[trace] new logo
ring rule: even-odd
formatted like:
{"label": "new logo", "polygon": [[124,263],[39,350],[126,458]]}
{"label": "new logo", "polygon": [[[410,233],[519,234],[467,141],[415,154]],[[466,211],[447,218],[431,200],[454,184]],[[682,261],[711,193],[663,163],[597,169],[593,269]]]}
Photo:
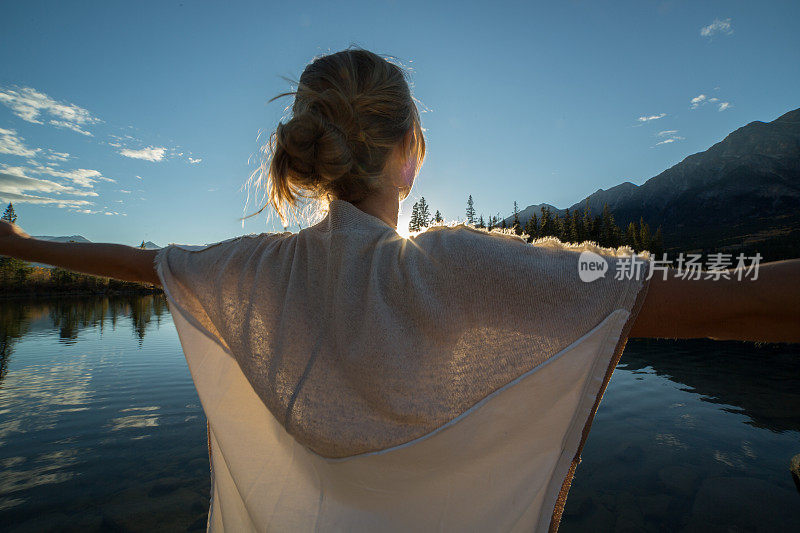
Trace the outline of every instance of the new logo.
{"label": "new logo", "polygon": [[579,257],[578,263],[579,277],[584,282],[592,282],[600,278],[604,277],[608,270],[609,266],[605,258],[591,251],[582,251]]}

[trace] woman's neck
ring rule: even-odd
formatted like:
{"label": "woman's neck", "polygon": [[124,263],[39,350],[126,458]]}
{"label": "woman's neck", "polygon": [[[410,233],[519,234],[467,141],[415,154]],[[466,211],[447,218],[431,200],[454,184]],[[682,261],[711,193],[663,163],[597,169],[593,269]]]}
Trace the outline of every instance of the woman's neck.
{"label": "woman's neck", "polygon": [[388,187],[369,196],[359,202],[353,202],[354,205],[361,210],[385,222],[396,229],[397,227],[399,212],[399,196],[397,188]]}

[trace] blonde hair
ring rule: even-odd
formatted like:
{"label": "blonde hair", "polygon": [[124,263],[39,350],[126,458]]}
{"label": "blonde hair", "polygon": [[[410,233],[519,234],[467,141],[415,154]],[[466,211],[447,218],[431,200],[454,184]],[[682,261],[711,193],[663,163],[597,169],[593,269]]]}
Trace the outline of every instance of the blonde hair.
{"label": "blonde hair", "polygon": [[303,71],[295,91],[280,94],[269,101],[293,94],[292,116],[286,123],[280,122],[262,151],[267,155],[253,175],[258,174],[258,184],[266,178],[266,203],[252,217],[272,205],[286,227],[290,212],[295,220],[300,220],[299,205],[302,199],[319,200],[326,208],[332,197],[356,203],[383,187],[382,176],[393,148],[411,129],[413,151],[416,155],[414,174],[419,171],[425,156],[425,141],[418,110],[410,90],[406,69],[362,48],[352,48],[315,58]]}

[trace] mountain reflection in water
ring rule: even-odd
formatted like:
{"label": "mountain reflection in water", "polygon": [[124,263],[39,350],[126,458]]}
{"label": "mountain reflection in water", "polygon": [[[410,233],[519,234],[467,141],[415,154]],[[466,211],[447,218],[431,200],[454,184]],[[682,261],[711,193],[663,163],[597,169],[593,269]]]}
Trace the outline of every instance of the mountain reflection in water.
{"label": "mountain reflection in water", "polygon": [[[11,531],[74,530],[204,530],[210,489],[204,417],[165,300],[160,294],[111,298],[66,298],[34,301],[0,300],[0,524]],[[800,497],[788,472],[789,458],[800,451],[800,345],[756,345],[738,342],[645,340],[631,339],[601,404],[571,489],[560,531],[770,531],[795,529],[800,522]]]}

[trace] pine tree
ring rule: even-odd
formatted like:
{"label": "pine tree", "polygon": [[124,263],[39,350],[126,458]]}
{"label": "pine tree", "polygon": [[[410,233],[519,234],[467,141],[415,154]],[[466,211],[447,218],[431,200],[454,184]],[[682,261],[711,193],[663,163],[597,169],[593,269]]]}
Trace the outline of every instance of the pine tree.
{"label": "pine tree", "polygon": [[582,234],[582,230],[581,221],[577,209],[571,213],[570,224],[570,235],[572,235],[573,242],[582,242],[585,240]]}
{"label": "pine tree", "polygon": [[568,241],[567,237],[569,229],[568,218],[556,214],[555,221],[556,219],[557,235],[560,240],[564,242]]}
{"label": "pine tree", "polygon": [[467,223],[470,224],[475,224],[475,216],[476,212],[475,212],[473,199],[471,195],[469,195],[467,203],[466,213]]}
{"label": "pine tree", "polygon": [[418,219],[420,228],[429,226],[431,221],[431,217],[430,210],[429,206],[424,197],[421,197],[418,203]]}
{"label": "pine tree", "polygon": [[620,237],[619,234],[620,230],[615,224],[613,215],[605,203],[601,217],[600,242],[601,246],[614,247],[619,246]]}
{"label": "pine tree", "polygon": [[601,241],[602,221],[602,215],[597,215],[593,217],[590,227],[591,227],[591,240],[597,243],[602,245]]}
{"label": "pine tree", "polygon": [[481,214],[478,222],[477,227],[481,228],[485,228],[486,226],[483,214]]}
{"label": "pine tree", "polygon": [[13,203],[9,203],[3,215],[0,219],[11,223],[15,223],[17,219],[17,216],[13,207]]}
{"label": "pine tree", "polygon": [[416,232],[420,230],[419,213],[419,202],[415,202],[412,208],[412,212],[409,224],[409,232]]}
{"label": "pine tree", "polygon": [[564,221],[560,216],[556,213],[553,219],[554,234],[559,240],[564,241],[565,239],[565,233],[566,231]]}
{"label": "pine tree", "polygon": [[582,240],[597,240],[594,236],[593,220],[591,214],[591,210],[588,204],[588,199],[587,199],[584,207],[583,212],[581,223],[581,232],[580,230]]}
{"label": "pine tree", "polygon": [[639,234],[638,228],[634,222],[630,222],[627,228],[626,233],[626,244],[632,248],[637,252],[640,251]]}
{"label": "pine tree", "polygon": [[543,206],[541,210],[541,220],[539,224],[539,235],[543,237],[546,236],[551,236],[555,234],[551,215],[549,207]]}
{"label": "pine tree", "polygon": [[529,235],[528,243],[532,241],[539,236],[538,220],[534,212],[530,219],[526,222],[525,229],[525,233]]}
{"label": "pine tree", "polygon": [[651,251],[652,244],[649,225],[644,222],[643,218],[640,218],[639,229],[639,243],[642,250],[646,250]]}
{"label": "pine tree", "polygon": [[443,218],[439,210],[437,210],[435,214],[434,221],[434,222],[439,223],[443,222]]}
{"label": "pine tree", "polygon": [[661,227],[660,225],[657,229],[653,239],[651,252],[655,255],[660,256],[664,253],[663,237]]}

